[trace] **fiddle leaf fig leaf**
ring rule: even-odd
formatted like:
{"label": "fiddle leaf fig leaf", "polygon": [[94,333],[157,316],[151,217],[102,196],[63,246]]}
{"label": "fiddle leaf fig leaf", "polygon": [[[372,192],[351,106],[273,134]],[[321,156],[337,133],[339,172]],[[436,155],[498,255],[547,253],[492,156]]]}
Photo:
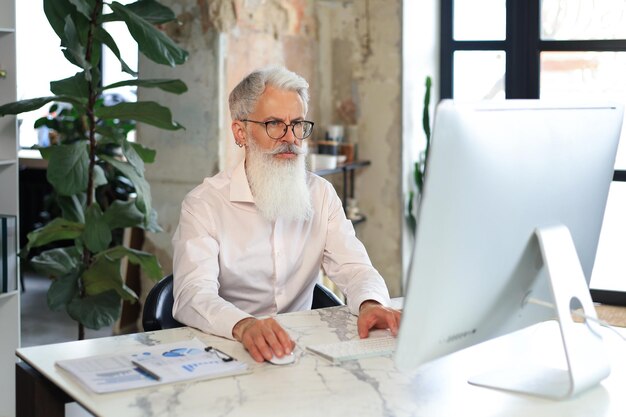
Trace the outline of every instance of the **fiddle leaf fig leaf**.
{"label": "fiddle leaf fig leaf", "polygon": [[134,201],[130,201],[124,202],[116,199],[104,213],[104,220],[111,229],[130,227],[134,227],[143,222],[144,216],[137,208]]}
{"label": "fiddle leaf fig leaf", "polygon": [[97,295],[112,290],[114,291],[122,298],[129,301],[136,301],[138,297],[136,293],[126,286],[121,275],[121,263],[120,259],[113,259],[109,257],[97,255],[89,269],[83,275],[83,281],[86,295]]}
{"label": "fiddle leaf fig leaf", "polygon": [[62,213],[62,217],[66,219],[74,222],[83,223],[85,222],[84,209],[85,193],[81,194],[77,194],[70,196],[63,196],[57,195],[56,201],[60,208]]}
{"label": "fiddle leaf fig leaf", "polygon": [[133,142],[125,142],[130,146],[131,146],[144,163],[154,163],[156,155],[156,151],[150,148],[145,147],[139,143]]}
{"label": "fiddle leaf fig leaf", "polygon": [[95,109],[96,117],[103,119],[132,119],[155,126],[159,128],[170,130],[178,130],[184,127],[172,120],[171,110],[154,102],[148,101],[146,102],[127,102],[121,103],[111,106],[105,106]]}
{"label": "fiddle leaf fig leaf", "polygon": [[85,215],[85,226],[82,238],[86,247],[92,252],[97,253],[106,249],[112,241],[112,236],[111,231],[103,217],[102,211],[97,203],[93,203],[90,207],[87,208]]}
{"label": "fiddle leaf fig leaf", "polygon": [[47,302],[50,309],[54,311],[60,311],[67,308],[68,304],[79,294],[78,279],[78,273],[71,273],[54,280],[51,284],[47,293]]}
{"label": "fiddle leaf fig leaf", "polygon": [[138,172],[135,167],[127,162],[123,162],[106,155],[101,155],[100,158],[106,161],[119,171],[133,183],[137,194],[136,201],[136,207],[141,212],[144,217],[144,222],[140,227],[147,225],[147,219],[152,209],[151,202],[151,195],[150,186],[144,177],[142,172]]}
{"label": "fiddle leaf fig leaf", "polygon": [[13,115],[38,109],[40,108],[49,102],[54,101],[55,97],[50,96],[48,97],[44,97],[19,101],[5,104],[0,107],[0,116]]}
{"label": "fiddle leaf fig leaf", "polygon": [[91,64],[85,59],[85,49],[81,43],[78,31],[74,21],[71,16],[66,16],[64,29],[65,39],[63,43],[62,43],[65,48],[63,52],[66,58],[73,64],[85,70],[84,75],[87,81],[91,81]]}
{"label": "fiddle leaf fig leaf", "polygon": [[157,63],[172,66],[183,64],[188,59],[188,52],[178,46],[168,37],[162,32],[156,28],[148,21],[141,17],[130,8],[114,1],[109,5],[115,15],[125,22],[131,35],[137,42],[139,50],[148,58]]}
{"label": "fiddle leaf fig leaf", "polygon": [[[177,19],[173,11],[167,7],[153,0],[145,0],[125,5],[126,7],[150,23],[157,24],[165,23]],[[118,16],[113,13],[102,16],[104,22],[121,20]]]}
{"label": "fiddle leaf fig leaf", "polygon": [[164,91],[176,94],[181,94],[189,90],[183,81],[176,79],[154,79],[142,80],[136,79],[134,80],[121,81],[104,87],[101,89],[104,90],[125,86],[137,86],[147,88],[158,88]]}
{"label": "fiddle leaf fig leaf", "polygon": [[62,80],[50,82],[50,90],[53,94],[60,95],[65,95],[81,97],[88,99],[88,84],[85,78],[85,72],[78,72],[73,76]]}
{"label": "fiddle leaf fig leaf", "polygon": [[162,278],[163,272],[157,259],[153,254],[121,246],[116,246],[105,251],[97,256],[105,256],[110,259],[120,259],[124,257],[128,257],[129,262],[139,265],[149,277],[155,280]]}
{"label": "fiddle leaf fig leaf", "polygon": [[49,161],[47,172],[47,178],[50,183],[60,195],[70,196],[87,190],[89,162],[88,144],[84,142],[80,141],[71,144],[52,146],[40,149],[43,158]]}
{"label": "fiddle leaf fig leaf", "polygon": [[81,255],[75,247],[71,247],[67,248],[57,248],[45,251],[34,257],[30,260],[31,265],[37,272],[42,274],[51,278],[59,278],[71,274],[75,274],[80,270],[81,262]]}
{"label": "fiddle leaf fig leaf", "polygon": [[117,57],[121,64],[122,70],[123,71],[135,77],[139,74],[136,71],[132,70],[122,58],[118,47],[114,40],[108,32],[99,26],[96,29],[94,33],[94,37],[100,42],[107,46],[111,51]]}
{"label": "fiddle leaf fig leaf", "polygon": [[134,147],[127,142],[122,148],[122,151],[127,161],[130,165],[134,167],[135,171],[139,174],[143,176],[145,169],[145,165],[143,160],[140,156],[136,151]]}
{"label": "fiddle leaf fig leaf", "polygon": [[60,217],[53,220],[49,223],[41,228],[29,233],[27,236],[28,242],[26,246],[26,250],[29,251],[33,248],[41,246],[55,241],[75,239],[81,235],[84,229],[84,225],[79,223],[69,221]]}
{"label": "fiddle leaf fig leaf", "polygon": [[67,0],[44,0],[43,4],[45,13],[48,21],[59,38],[64,39],[65,17],[71,15],[75,9],[73,5]]}
{"label": "fiddle leaf fig leaf", "polygon": [[23,100],[5,104],[0,107],[0,116],[10,115],[14,115],[38,109],[50,102],[57,101],[70,103],[80,109],[84,108],[84,103],[81,101],[75,98],[67,96],[48,96],[38,98]]}
{"label": "fiddle leaf fig leaf", "polygon": [[88,1],[84,0],[69,0],[69,2],[75,6],[77,10],[87,18],[90,19],[92,11],[92,7]]}
{"label": "fiddle leaf fig leaf", "polygon": [[143,0],[145,1],[140,1],[126,5],[127,8],[150,23],[157,24],[165,23],[176,19],[174,12],[169,8],[153,0]]}
{"label": "fiddle leaf fig leaf", "polygon": [[81,323],[87,328],[98,330],[100,328],[112,325],[120,316],[122,303],[119,295],[114,291],[107,291],[93,296],[88,296],[81,298],[76,297],[68,304],[67,309],[69,315],[76,321]]}

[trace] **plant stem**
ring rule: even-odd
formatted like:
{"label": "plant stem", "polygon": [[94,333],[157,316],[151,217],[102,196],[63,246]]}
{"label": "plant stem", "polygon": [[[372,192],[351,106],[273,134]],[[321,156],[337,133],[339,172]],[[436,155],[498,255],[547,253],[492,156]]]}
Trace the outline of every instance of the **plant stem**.
{"label": "plant stem", "polygon": [[[97,86],[94,85],[95,75],[92,69],[92,73],[87,82],[88,86],[88,101],[86,111],[88,126],[89,152],[89,163],[86,207],[90,207],[93,203],[95,194],[94,183],[95,154],[96,148],[95,130],[96,128],[96,120],[94,110],[97,97]],[[87,63],[91,63],[92,54],[94,43],[94,31],[98,24],[97,20],[102,10],[103,4],[102,0],[97,0],[92,11],[88,33],[85,57]],[[86,246],[83,250],[83,264],[86,270],[91,262],[92,254]],[[84,325],[79,321],[78,336],[78,340],[83,340],[85,335]],[[81,279],[79,279],[79,286],[80,298],[85,298],[85,293],[84,286]]]}
{"label": "plant stem", "polygon": [[[87,208],[93,203],[95,193],[93,180],[95,163],[95,152],[96,146],[95,133],[96,123],[94,111],[95,104],[97,97],[97,90],[94,81],[93,73],[88,82],[88,101],[86,113],[88,118],[89,138],[89,164],[88,175],[87,198]],[[86,49],[86,61],[91,63],[91,59],[94,41],[93,37],[93,33],[98,24],[97,20],[102,8],[102,0],[97,0],[92,13],[88,34]]]}

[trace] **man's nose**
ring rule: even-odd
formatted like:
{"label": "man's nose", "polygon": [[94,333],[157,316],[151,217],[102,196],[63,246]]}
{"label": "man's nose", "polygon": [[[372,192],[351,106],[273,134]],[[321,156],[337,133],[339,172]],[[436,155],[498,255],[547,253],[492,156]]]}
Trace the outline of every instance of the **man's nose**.
{"label": "man's nose", "polygon": [[282,141],[285,142],[292,144],[292,143],[296,143],[297,139],[294,134],[293,131],[293,127],[294,126],[290,125],[288,126],[287,127],[287,131],[284,136],[283,135]]}

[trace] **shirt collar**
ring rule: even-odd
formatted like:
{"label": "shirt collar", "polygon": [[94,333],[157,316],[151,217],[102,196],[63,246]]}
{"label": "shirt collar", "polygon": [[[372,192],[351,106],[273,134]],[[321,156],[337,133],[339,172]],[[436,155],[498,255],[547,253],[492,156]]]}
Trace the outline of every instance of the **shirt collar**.
{"label": "shirt collar", "polygon": [[232,173],[230,189],[230,202],[247,202],[254,203],[254,199],[252,194],[250,188],[245,169],[245,159],[244,157],[235,168]]}

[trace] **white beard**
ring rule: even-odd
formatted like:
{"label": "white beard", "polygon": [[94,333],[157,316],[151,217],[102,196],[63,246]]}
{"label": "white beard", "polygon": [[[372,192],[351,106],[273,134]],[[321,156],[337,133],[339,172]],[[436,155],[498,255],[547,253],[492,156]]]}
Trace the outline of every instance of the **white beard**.
{"label": "white beard", "polygon": [[[247,178],[257,207],[262,216],[271,222],[281,218],[287,220],[304,221],[311,220],[313,213],[313,209],[310,192],[306,180],[305,158],[306,148],[284,143],[270,152],[265,152],[259,149],[253,137],[248,142],[245,165]],[[288,149],[297,154],[295,159],[280,159],[273,156],[277,153],[286,151]]]}

